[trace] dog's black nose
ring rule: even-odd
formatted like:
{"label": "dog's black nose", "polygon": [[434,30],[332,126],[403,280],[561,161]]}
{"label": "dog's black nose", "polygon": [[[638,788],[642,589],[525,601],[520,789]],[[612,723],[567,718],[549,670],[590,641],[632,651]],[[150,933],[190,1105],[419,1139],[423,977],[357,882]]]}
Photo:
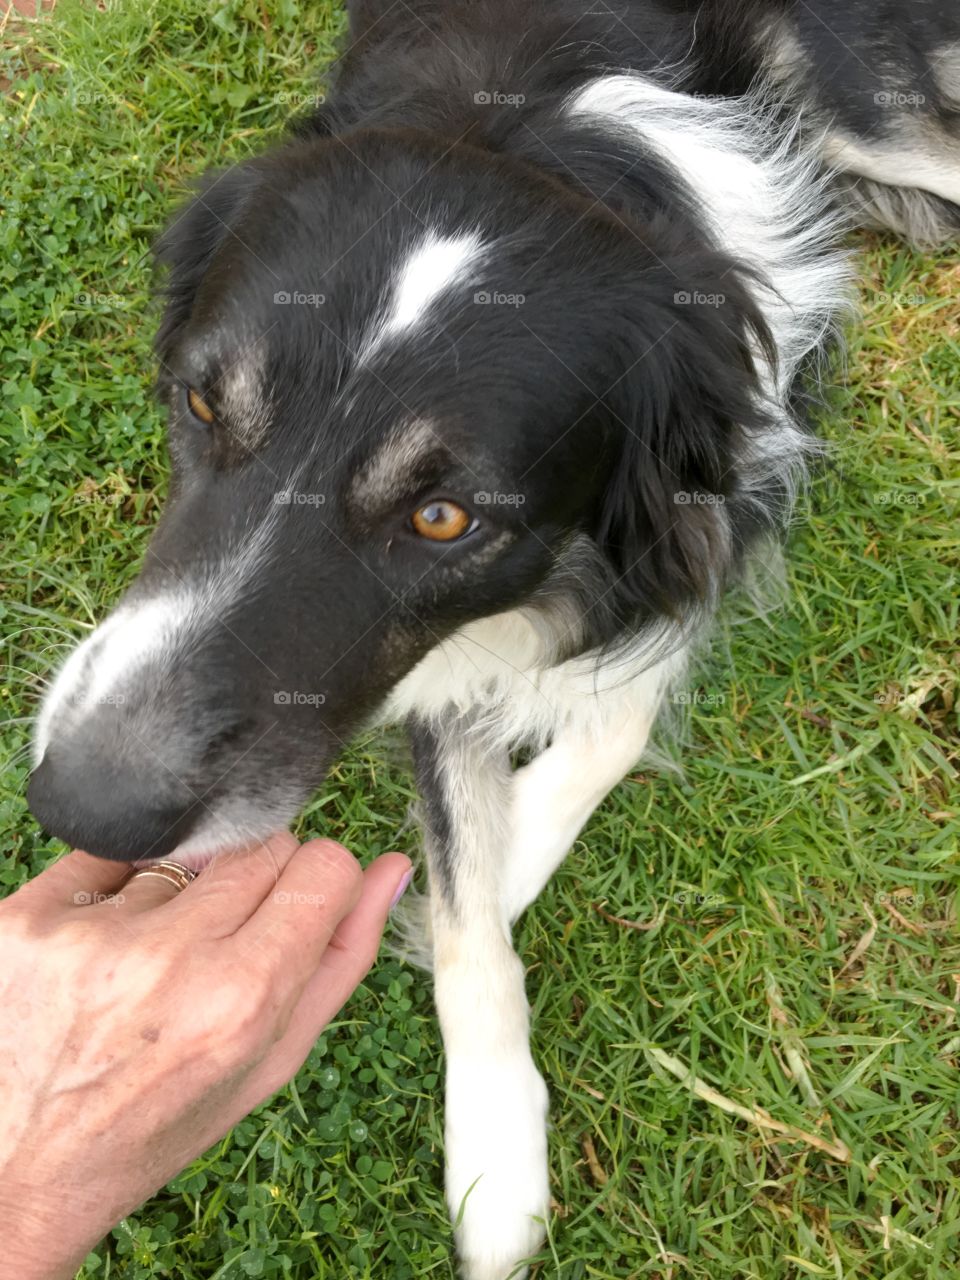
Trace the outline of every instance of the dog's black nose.
{"label": "dog's black nose", "polygon": [[125,861],[166,855],[185,839],[204,812],[204,806],[183,783],[168,777],[159,782],[164,791],[159,797],[157,776],[145,777],[101,759],[94,753],[71,752],[68,748],[50,746],[31,776],[26,797],[32,813],[47,831],[73,846],[105,858]]}

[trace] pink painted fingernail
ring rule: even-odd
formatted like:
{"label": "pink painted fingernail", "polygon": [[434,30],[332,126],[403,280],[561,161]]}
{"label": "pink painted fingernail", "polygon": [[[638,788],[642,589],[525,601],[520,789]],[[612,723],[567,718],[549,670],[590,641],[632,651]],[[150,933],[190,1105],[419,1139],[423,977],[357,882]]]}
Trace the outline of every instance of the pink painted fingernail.
{"label": "pink painted fingernail", "polygon": [[403,876],[399,882],[392,898],[390,905],[391,910],[395,907],[407,889],[413,876],[413,867],[410,867]]}

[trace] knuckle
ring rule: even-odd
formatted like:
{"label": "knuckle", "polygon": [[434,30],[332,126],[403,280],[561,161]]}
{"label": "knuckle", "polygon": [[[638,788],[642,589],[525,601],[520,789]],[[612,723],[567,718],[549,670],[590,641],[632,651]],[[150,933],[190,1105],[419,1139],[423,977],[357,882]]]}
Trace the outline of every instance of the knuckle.
{"label": "knuckle", "polygon": [[197,1038],[202,1052],[211,1056],[215,1061],[233,1063],[255,1055],[272,1042],[276,1023],[275,1005],[271,985],[253,970],[243,973],[243,980],[230,980],[217,984],[212,991],[206,992],[198,1000],[195,1012]]}
{"label": "knuckle", "polygon": [[349,862],[343,861],[339,863],[334,874],[334,887],[347,899],[352,900],[359,896],[363,882],[363,872],[356,860],[351,857]]}
{"label": "knuckle", "polygon": [[278,891],[277,901],[297,902],[322,907],[341,905],[357,900],[363,880],[363,872],[357,860],[345,848],[323,841],[318,849],[310,849],[311,857],[296,867],[295,876],[287,880],[289,892]]}
{"label": "knuckle", "polygon": [[346,944],[341,940],[339,934],[334,934],[333,943],[345,958],[345,962],[351,969],[366,974],[372,968],[378,957],[380,941],[379,934],[374,938],[365,937],[361,942]]}
{"label": "knuckle", "polygon": [[352,949],[358,962],[362,967],[364,973],[370,972],[378,958],[379,952],[379,936],[376,940],[364,942],[362,946]]}
{"label": "knuckle", "polygon": [[27,974],[35,972],[36,966],[41,963],[47,951],[46,942],[46,930],[26,912],[9,912],[0,917],[0,973],[5,979],[14,974]]}
{"label": "knuckle", "polygon": [[332,841],[319,841],[316,847],[318,865],[324,876],[351,887],[362,878],[362,871],[356,859],[346,848]]}

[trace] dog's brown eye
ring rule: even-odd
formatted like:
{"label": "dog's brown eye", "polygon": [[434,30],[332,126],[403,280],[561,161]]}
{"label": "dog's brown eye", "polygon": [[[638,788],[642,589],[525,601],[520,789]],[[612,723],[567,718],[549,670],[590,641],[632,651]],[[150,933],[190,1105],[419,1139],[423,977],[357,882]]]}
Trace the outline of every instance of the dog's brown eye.
{"label": "dog's brown eye", "polygon": [[438,541],[450,541],[460,537],[470,529],[472,522],[468,512],[453,502],[442,500],[438,500],[427,504],[416,511],[411,520],[416,532],[426,538]]}
{"label": "dog's brown eye", "polygon": [[206,425],[212,424],[215,419],[214,413],[198,393],[190,387],[187,392],[187,400],[188,406],[193,416]]}

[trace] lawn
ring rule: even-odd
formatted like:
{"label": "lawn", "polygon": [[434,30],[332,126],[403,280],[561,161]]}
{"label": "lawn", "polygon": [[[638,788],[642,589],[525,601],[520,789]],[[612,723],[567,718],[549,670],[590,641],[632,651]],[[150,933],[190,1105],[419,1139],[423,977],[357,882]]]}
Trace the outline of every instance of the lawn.
{"label": "lawn", "polygon": [[[551,1089],[553,1222],[534,1275],[545,1280],[940,1277],[960,1273],[960,988],[958,814],[960,642],[960,267],[954,254],[925,257],[885,238],[861,238],[863,322],[853,331],[823,430],[835,449],[801,506],[790,542],[789,596],[779,611],[725,623],[688,696],[684,775],[643,765],[602,807],[518,932],[533,1011],[536,1056]],[[107,0],[98,7],[72,0],[44,21],[3,30],[0,72],[7,83],[0,121],[0,379],[2,383],[0,613],[4,659],[0,797],[0,887],[9,892],[63,850],[39,831],[24,806],[30,721],[52,664],[106,610],[132,576],[159,509],[167,478],[161,417],[151,402],[151,241],[193,173],[252,153],[318,90],[310,76],[332,57],[345,18],[329,1]],[[284,1277],[392,1280],[454,1277],[442,1185],[441,1053],[427,976],[386,954],[294,1081],[116,1230],[85,1262],[84,1279]],[[336,767],[299,822],[298,834],[331,834],[366,858],[416,841],[406,819],[413,783],[400,740],[360,741]]]}

